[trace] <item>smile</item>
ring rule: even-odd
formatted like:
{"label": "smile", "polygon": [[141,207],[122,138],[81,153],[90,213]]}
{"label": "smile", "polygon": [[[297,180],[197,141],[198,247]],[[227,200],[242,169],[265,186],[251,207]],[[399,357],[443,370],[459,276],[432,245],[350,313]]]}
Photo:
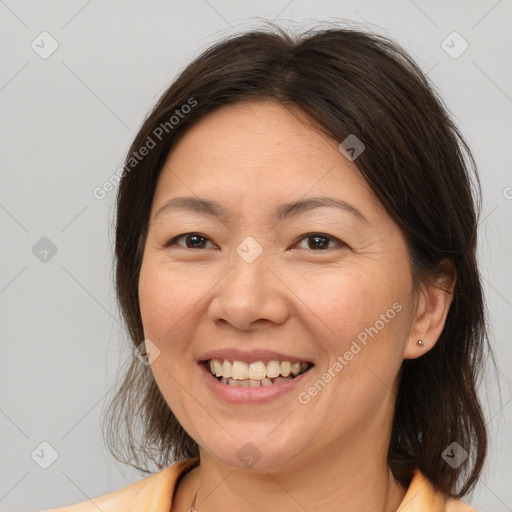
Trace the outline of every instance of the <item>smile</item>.
{"label": "smile", "polygon": [[276,360],[264,361],[260,361],[248,363],[244,361],[233,361],[217,359],[209,359],[205,364],[212,376],[216,377],[219,382],[226,385],[236,387],[252,387],[269,386],[285,382],[293,379],[309,370],[313,365],[310,363],[302,361],[280,361]]}

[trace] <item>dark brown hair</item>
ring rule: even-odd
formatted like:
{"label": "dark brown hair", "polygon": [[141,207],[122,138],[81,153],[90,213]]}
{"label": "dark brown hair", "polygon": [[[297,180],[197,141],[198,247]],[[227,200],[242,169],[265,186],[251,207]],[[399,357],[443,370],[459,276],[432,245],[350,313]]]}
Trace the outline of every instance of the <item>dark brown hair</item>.
{"label": "dark brown hair", "polygon": [[[352,133],[367,147],[354,163],[390,216],[400,225],[408,245],[415,284],[428,282],[448,260],[458,274],[453,299],[442,334],[435,346],[419,359],[403,360],[388,456],[389,465],[395,477],[407,488],[415,468],[419,468],[439,491],[459,499],[473,488],[482,470],[487,448],[487,432],[477,390],[487,348],[490,354],[482,289],[476,258],[477,224],[481,199],[480,185],[472,154],[432,84],[407,53],[390,39],[351,27],[313,29],[293,37],[272,24],[267,28],[232,36],[208,48],[183,71],[162,96],[144,122],[129,151],[117,196],[116,255],[116,283],[118,300],[133,346],[140,344],[144,338],[138,298],[138,280],[154,192],[161,169],[177,139],[203,117],[221,106],[251,100],[266,100],[300,108],[313,119],[318,128],[340,143]],[[183,430],[158,389],[150,368],[144,365],[134,356],[108,411],[106,439],[113,454],[119,460],[148,472],[150,462],[160,469],[179,459],[199,456],[197,443]],[[454,440],[469,453],[468,460],[454,469],[441,458],[442,453]],[[156,143],[142,158],[133,159],[150,140]]]}

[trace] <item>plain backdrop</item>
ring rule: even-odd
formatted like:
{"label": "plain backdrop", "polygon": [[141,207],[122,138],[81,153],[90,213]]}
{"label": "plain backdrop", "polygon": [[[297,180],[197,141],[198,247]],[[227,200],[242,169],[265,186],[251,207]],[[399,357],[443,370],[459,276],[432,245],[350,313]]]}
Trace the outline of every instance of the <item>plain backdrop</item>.
{"label": "plain backdrop", "polygon": [[275,0],[247,2],[220,0],[160,1],[108,0],[28,1],[0,0],[1,191],[0,195],[1,255],[0,277],[1,363],[0,427],[1,435],[0,480],[0,511],[33,511],[69,504],[118,489],[145,476],[115,462],[103,444],[100,425],[101,412],[120,366],[130,354],[114,298],[112,271],[113,220],[115,189],[100,201],[92,195],[119,167],[146,113],[182,68],[211,44],[228,35],[261,25],[260,18],[297,30],[325,22],[342,24],[351,19],[400,42],[433,80],[471,146],[479,166],[483,189],[483,211],[480,223],[479,253],[491,328],[491,338],[501,373],[488,375],[481,388],[491,440],[489,456],[482,480],[467,501],[482,511],[512,511],[512,465],[511,344],[509,319],[512,315],[511,237],[512,209],[512,70],[509,59],[512,46],[512,1],[453,1],[397,0],[331,1]]}

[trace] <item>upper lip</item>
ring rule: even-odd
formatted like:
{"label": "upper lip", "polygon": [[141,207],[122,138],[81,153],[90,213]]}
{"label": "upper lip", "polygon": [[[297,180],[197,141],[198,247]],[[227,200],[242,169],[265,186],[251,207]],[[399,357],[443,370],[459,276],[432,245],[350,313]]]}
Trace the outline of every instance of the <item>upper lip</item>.
{"label": "upper lip", "polygon": [[212,359],[216,359],[232,361],[244,361],[249,363],[261,361],[270,361],[274,360],[281,361],[288,361],[293,362],[298,361],[311,363],[310,359],[267,350],[257,350],[245,351],[234,348],[226,348],[222,349],[212,350],[201,355],[198,359],[201,362],[207,361]]}

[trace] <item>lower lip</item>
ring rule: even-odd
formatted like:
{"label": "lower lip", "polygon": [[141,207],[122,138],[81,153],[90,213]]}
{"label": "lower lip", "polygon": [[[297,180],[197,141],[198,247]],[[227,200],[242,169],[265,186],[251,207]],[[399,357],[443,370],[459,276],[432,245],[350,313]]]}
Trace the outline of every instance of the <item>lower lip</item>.
{"label": "lower lip", "polygon": [[200,369],[205,379],[206,384],[216,397],[219,399],[232,404],[252,404],[268,402],[297,389],[309,375],[313,367],[304,373],[288,381],[283,382],[266,386],[252,387],[246,387],[232,386],[224,384],[211,374],[204,364],[199,363]]}

